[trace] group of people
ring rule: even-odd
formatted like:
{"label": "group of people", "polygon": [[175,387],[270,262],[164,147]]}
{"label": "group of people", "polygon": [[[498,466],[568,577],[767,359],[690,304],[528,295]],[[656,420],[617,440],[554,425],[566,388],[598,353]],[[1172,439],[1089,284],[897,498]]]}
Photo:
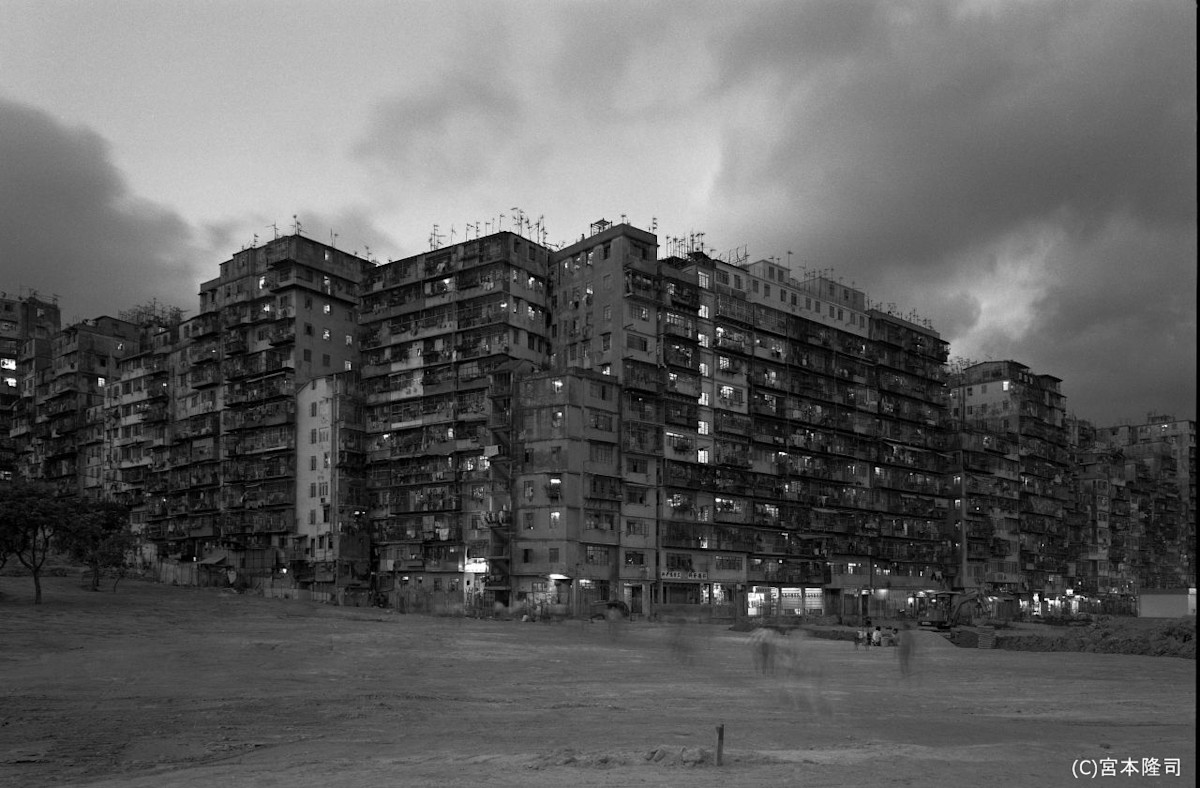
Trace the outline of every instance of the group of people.
{"label": "group of people", "polygon": [[855,645],[856,651],[860,646],[868,648],[872,646],[898,646],[900,639],[900,631],[894,627],[887,629],[877,626],[872,630],[868,625],[856,631],[855,638]]}
{"label": "group of people", "polygon": [[864,626],[855,632],[855,649],[886,646],[893,646],[898,648],[898,655],[902,674],[907,677],[911,673],[912,661],[916,646],[915,638],[911,630],[911,625],[906,623],[902,630],[895,627],[888,629],[878,626],[871,630],[869,618]]}

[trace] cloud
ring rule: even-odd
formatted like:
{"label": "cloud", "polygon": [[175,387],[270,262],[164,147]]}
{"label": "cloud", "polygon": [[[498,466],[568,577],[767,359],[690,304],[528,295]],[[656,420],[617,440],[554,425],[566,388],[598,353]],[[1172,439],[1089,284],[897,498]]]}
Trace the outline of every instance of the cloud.
{"label": "cloud", "polygon": [[0,99],[0,237],[5,238],[5,288],[36,290],[41,297],[57,296],[65,321],[107,315],[153,300],[192,311],[203,274],[188,222],[169,210],[132,195],[120,171],[112,164],[108,143],[96,133],[84,127],[69,127],[42,110]]}
{"label": "cloud", "polygon": [[[743,233],[768,254],[791,250],[807,268],[827,268],[865,288],[871,298],[913,307],[951,342],[953,354],[1014,359],[1063,379],[1070,409],[1099,420],[1130,416],[1127,403],[1154,400],[1181,417],[1193,417],[1195,396],[1196,56],[1194,9],[1172,4],[806,3],[763,6],[713,34],[716,92],[730,105],[761,109],[722,127],[720,164],[708,230]],[[1146,379],[1162,380],[1159,392],[1144,392]]]}
{"label": "cloud", "polygon": [[408,189],[462,188],[493,179],[502,170],[512,147],[520,140],[529,145],[529,135],[535,133],[525,122],[525,107],[522,97],[497,79],[459,73],[435,84],[424,85],[380,101],[373,109],[367,130],[352,148],[353,154],[364,162],[377,166],[388,177],[399,179]]}

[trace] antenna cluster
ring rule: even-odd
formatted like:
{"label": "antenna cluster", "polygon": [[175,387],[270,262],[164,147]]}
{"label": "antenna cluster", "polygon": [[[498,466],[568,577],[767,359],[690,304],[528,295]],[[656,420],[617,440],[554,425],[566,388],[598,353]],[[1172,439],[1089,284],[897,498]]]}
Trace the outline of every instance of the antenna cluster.
{"label": "antenna cluster", "polygon": [[[546,239],[548,234],[543,214],[534,219],[518,207],[512,207],[509,213],[501,213],[493,219],[465,223],[461,235],[463,241],[476,239],[509,229],[513,233],[537,242],[544,246],[548,246]],[[447,236],[439,231],[439,225],[434,224],[429,239],[431,251],[440,247]],[[455,226],[450,225],[448,241],[453,244],[460,234]],[[506,229],[506,219],[511,221]]]}

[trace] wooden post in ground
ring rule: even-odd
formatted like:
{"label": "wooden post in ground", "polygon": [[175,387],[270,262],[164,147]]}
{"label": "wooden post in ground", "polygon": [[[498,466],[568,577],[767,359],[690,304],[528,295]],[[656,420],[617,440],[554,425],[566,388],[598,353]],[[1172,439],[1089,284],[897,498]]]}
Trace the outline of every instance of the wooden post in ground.
{"label": "wooden post in ground", "polygon": [[723,761],[724,727],[723,723],[721,724],[716,727],[717,733],[716,766],[721,766]]}

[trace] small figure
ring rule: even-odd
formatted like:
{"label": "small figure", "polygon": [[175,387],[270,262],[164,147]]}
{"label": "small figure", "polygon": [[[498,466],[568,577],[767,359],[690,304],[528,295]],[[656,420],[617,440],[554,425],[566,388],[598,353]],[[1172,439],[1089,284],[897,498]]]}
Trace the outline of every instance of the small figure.
{"label": "small figure", "polygon": [[912,664],[915,654],[915,637],[911,629],[911,625],[906,622],[903,631],[900,632],[898,643],[898,655],[901,673],[904,678],[908,678],[911,674],[912,668]]}
{"label": "small figure", "polygon": [[749,640],[752,652],[752,656],[756,670],[763,675],[768,675],[774,673],[774,657],[775,641],[777,637],[776,633],[768,627],[758,627],[751,635]]}

